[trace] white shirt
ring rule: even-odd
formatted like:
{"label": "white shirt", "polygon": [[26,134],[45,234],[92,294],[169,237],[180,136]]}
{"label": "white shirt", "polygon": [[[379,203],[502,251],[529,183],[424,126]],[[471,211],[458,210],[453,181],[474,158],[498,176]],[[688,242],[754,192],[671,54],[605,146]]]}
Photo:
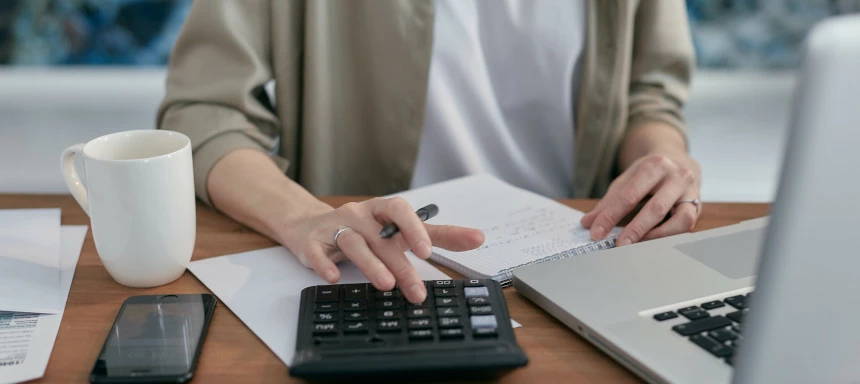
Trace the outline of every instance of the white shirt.
{"label": "white shirt", "polygon": [[437,0],[425,122],[412,183],[416,187],[475,173],[490,173],[514,185],[554,198],[569,197],[572,190],[574,134],[574,97],[577,86],[576,74],[584,44],[585,24],[585,0]]}

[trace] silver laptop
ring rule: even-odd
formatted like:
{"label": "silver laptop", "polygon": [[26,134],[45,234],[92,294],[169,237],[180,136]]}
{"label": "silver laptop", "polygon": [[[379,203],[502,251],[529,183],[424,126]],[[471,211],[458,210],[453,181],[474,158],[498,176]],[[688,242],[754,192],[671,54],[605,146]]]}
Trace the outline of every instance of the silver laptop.
{"label": "silver laptop", "polygon": [[803,68],[793,107],[792,125],[777,197],[769,218],[758,219],[727,227],[651,241],[554,262],[520,268],[514,274],[514,286],[520,292],[646,381],[684,383],[860,383],[860,176],[860,16],[832,18],[816,26],[806,41]]}

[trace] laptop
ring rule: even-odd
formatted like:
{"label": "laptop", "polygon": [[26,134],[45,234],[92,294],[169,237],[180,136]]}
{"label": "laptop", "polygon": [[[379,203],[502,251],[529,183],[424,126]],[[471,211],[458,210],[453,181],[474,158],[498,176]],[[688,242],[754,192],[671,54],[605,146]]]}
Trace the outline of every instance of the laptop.
{"label": "laptop", "polygon": [[794,101],[792,123],[777,195],[770,216],[708,231],[690,233],[521,268],[514,272],[514,285],[518,291],[646,381],[657,383],[860,383],[860,267],[860,195],[860,16],[841,16],[824,21],[812,29],[805,43],[804,60]]}

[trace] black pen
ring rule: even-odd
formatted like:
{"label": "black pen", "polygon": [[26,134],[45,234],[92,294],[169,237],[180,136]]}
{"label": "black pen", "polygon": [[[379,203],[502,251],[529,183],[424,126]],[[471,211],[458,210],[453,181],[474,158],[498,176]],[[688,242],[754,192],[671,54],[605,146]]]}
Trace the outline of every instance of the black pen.
{"label": "black pen", "polygon": [[[422,221],[426,221],[431,218],[435,216],[439,211],[438,207],[434,204],[430,204],[419,209],[415,212]],[[382,229],[380,233],[380,237],[384,239],[388,239],[397,233],[399,229],[396,224],[392,223],[387,225]]]}

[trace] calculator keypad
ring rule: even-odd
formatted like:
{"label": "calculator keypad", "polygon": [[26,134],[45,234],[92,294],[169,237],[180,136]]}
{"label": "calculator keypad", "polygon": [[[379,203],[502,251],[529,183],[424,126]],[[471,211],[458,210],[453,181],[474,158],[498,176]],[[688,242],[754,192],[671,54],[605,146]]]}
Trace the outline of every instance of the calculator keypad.
{"label": "calculator keypad", "polygon": [[381,291],[368,284],[345,284],[310,287],[303,290],[295,358],[290,367],[290,375],[306,378],[326,378],[346,381],[355,379],[364,374],[382,374],[387,378],[393,365],[405,373],[419,373],[423,379],[429,372],[439,373],[506,369],[524,365],[528,360],[516,343],[501,286],[494,280],[433,280],[425,282],[428,294],[425,301],[417,304],[408,302],[400,290]]}
{"label": "calculator keypad", "polygon": [[365,340],[371,344],[380,342],[379,338],[389,343],[408,343],[434,341],[442,342],[465,339],[484,340],[496,337],[499,324],[497,313],[485,280],[438,280],[427,282],[428,296],[424,303],[409,303],[397,288],[390,291],[379,291],[369,284],[350,284],[321,286],[315,287],[312,316],[313,336],[326,338],[341,337],[345,340]]}

